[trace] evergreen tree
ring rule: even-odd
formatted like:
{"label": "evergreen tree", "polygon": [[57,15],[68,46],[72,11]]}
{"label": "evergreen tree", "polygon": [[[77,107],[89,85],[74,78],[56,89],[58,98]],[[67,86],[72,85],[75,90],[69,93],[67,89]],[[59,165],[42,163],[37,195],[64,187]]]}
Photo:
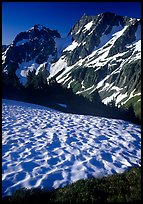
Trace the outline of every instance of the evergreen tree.
{"label": "evergreen tree", "polygon": [[107,104],[112,107],[116,107],[116,102],[114,96],[113,99]]}
{"label": "evergreen tree", "polygon": [[35,70],[31,71],[29,70],[27,77],[27,81],[25,87],[28,88],[34,88],[35,81],[34,77],[36,72]]}
{"label": "evergreen tree", "polygon": [[91,100],[93,104],[97,105],[101,105],[102,103],[100,96],[98,92],[98,90],[95,90],[93,94],[91,95],[90,102]]}

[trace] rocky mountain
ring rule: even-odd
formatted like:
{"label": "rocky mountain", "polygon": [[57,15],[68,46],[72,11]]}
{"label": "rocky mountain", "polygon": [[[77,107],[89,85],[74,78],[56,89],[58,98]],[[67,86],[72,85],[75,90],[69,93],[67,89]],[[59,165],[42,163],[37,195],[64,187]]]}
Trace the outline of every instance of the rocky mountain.
{"label": "rocky mountain", "polygon": [[50,64],[56,60],[57,60],[57,51],[55,47],[55,38],[60,38],[60,34],[55,30],[51,30],[41,25],[35,25],[35,26],[25,32],[22,32],[18,34],[10,46],[3,52],[2,57],[2,63],[3,69],[2,67],[4,77],[4,81],[9,83],[9,82],[13,83],[13,79],[18,85],[19,81],[24,86],[27,82],[27,75],[33,73],[33,75],[40,75],[40,72],[44,72],[46,78],[49,74],[49,67],[52,65]]}
{"label": "rocky mountain", "polygon": [[10,46],[4,51],[2,56],[3,64],[2,73],[3,71],[3,82],[12,84],[16,86],[20,84],[24,86],[28,86],[32,85],[36,88],[42,88],[42,82],[46,83],[51,79],[56,79],[58,83],[67,88],[71,88],[74,93],[87,97],[91,102],[94,98],[94,94],[98,92],[101,98],[102,102],[106,104],[113,103],[117,106],[123,106],[128,107],[132,104],[137,115],[140,115],[141,95],[141,21],[138,19],[120,16],[110,12],[106,12],[95,16],[91,16],[83,15],[79,21],[73,26],[66,38],[61,38],[60,34],[56,31],[53,31],[41,25],[36,25],[29,30],[18,34]]}
{"label": "rocky mountain", "polygon": [[63,70],[59,75],[57,73],[57,81],[63,84],[63,86],[70,88],[77,94],[83,95],[92,101],[94,95],[97,89],[104,104],[113,103],[117,106],[123,106],[128,107],[132,104],[137,115],[140,115],[141,97],[141,26],[140,19],[138,19],[121,16],[108,12],[94,16],[87,16],[85,15],[74,25],[69,34],[72,38],[72,43],[65,49],[64,49],[61,57],[50,69],[51,76],[60,71]]}

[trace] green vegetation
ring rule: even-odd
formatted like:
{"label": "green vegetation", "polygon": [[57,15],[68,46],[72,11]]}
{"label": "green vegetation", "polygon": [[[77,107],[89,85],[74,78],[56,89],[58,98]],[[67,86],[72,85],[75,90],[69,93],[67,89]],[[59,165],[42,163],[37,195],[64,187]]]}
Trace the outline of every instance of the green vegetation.
{"label": "green vegetation", "polygon": [[115,202],[141,202],[141,168],[137,167],[134,167],[129,170],[121,174],[117,174],[99,179],[92,178],[84,180],[80,180],[74,183],[63,188],[60,188],[56,190],[50,191],[48,191],[44,189],[42,190],[38,188],[36,189],[30,189],[28,190],[24,188],[17,190],[12,196],[8,196],[4,198],[3,197],[3,202],[6,203],[27,203],[31,202],[32,204],[35,203],[59,202]]}
{"label": "green vegetation", "polygon": [[37,89],[44,89],[47,85],[47,77],[49,76],[49,72],[47,71],[45,67],[44,67],[40,70],[39,71],[37,75],[35,74],[36,72],[36,70],[30,71],[28,72],[27,81],[26,85],[24,86],[27,87]]}
{"label": "green vegetation", "polygon": [[141,97],[139,94],[139,96],[135,96],[128,100],[126,104],[125,103],[123,107],[125,108],[129,108],[131,105],[133,108],[136,116],[138,116],[141,120],[141,99],[140,101]]}

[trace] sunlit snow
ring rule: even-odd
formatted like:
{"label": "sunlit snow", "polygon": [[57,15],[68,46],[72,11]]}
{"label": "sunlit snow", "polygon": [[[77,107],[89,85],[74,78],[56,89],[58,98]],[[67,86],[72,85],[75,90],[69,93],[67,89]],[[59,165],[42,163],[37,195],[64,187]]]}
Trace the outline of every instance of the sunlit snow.
{"label": "sunlit snow", "polygon": [[83,32],[87,31],[88,29],[89,31],[93,24],[93,21],[92,21],[88,23],[84,26],[84,28]]}
{"label": "sunlit snow", "polygon": [[25,61],[23,61],[20,65],[19,63],[19,67],[16,71],[16,74],[22,84],[25,85],[26,81],[27,83],[27,78],[26,78],[28,74],[29,71],[33,72],[31,71],[36,70],[37,70],[37,69],[39,66],[39,64],[34,61],[36,60],[31,60],[27,62]]}
{"label": "sunlit snow", "polygon": [[49,189],[61,187],[78,180],[90,177],[98,177],[106,176],[111,174],[124,172],[129,167],[136,165],[140,165],[141,159],[141,131],[140,126],[121,120],[90,116],[67,114],[37,105],[3,99],[2,104],[2,195],[8,195],[12,193],[17,189],[21,187],[25,187],[29,188],[36,187],[45,187]]}
{"label": "sunlit snow", "polygon": [[75,41],[73,41],[71,45],[70,45],[65,49],[63,50],[66,51],[73,51],[79,44]]}

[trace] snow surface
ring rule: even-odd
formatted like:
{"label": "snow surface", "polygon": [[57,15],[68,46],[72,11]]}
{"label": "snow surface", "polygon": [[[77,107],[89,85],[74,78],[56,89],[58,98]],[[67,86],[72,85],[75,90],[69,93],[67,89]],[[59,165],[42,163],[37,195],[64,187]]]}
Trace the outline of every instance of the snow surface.
{"label": "snow surface", "polygon": [[18,41],[15,46],[24,45],[24,44],[29,42],[29,39],[23,39],[19,41]]}
{"label": "snow surface", "polygon": [[61,113],[51,109],[37,105],[10,100],[3,99],[2,102],[2,195],[9,195],[19,188],[24,187],[30,188],[35,187],[45,187],[49,189],[61,187],[81,179],[85,179],[92,176],[97,178],[111,174],[124,172],[129,167],[136,165],[140,165],[141,159],[141,131],[140,126],[126,122],[122,120],[110,119],[99,117],[78,115]]}

